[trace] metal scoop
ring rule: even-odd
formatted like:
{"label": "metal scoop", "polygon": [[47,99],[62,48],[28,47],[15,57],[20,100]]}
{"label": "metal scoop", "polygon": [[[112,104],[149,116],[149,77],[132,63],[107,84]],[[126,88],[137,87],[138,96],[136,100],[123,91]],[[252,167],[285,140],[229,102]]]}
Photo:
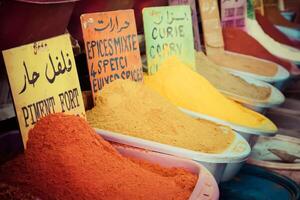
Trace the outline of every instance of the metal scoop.
{"label": "metal scoop", "polygon": [[294,160],[300,159],[300,157],[298,156],[292,155],[283,150],[273,149],[269,149],[267,150],[271,152],[278,157],[284,162],[288,163],[292,163],[296,161]]}

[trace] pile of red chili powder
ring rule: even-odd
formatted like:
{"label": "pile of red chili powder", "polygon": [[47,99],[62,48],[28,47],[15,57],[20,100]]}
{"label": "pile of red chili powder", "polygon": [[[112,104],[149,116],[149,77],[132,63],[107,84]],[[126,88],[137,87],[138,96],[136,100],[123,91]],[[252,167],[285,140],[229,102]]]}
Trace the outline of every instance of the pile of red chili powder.
{"label": "pile of red chili powder", "polygon": [[289,62],[279,58],[273,55],[266,49],[255,39],[244,31],[237,28],[231,27],[225,27],[222,29],[223,33],[225,48],[228,51],[230,51],[242,54],[248,55],[267,60],[274,62],[284,67],[288,70],[291,71],[296,70],[296,68],[293,64]]}
{"label": "pile of red chili powder", "polygon": [[293,41],[290,39],[283,33],[275,27],[272,23],[267,17],[263,16],[258,12],[256,12],[256,19],[259,24],[262,28],[264,32],[274,39],[276,41],[283,44],[294,47],[300,49],[300,42],[298,41]]}
{"label": "pile of red chili powder", "polygon": [[8,184],[15,186],[36,196],[44,200],[47,199],[85,200],[144,199],[188,199],[197,181],[197,176],[190,173],[182,169],[173,168],[167,169],[158,166],[142,162],[134,162],[118,153],[110,144],[97,135],[93,129],[89,126],[85,120],[75,116],[59,114],[52,114],[38,121],[34,128],[30,130],[27,145],[27,149],[24,154],[9,162],[0,168],[0,180]]}

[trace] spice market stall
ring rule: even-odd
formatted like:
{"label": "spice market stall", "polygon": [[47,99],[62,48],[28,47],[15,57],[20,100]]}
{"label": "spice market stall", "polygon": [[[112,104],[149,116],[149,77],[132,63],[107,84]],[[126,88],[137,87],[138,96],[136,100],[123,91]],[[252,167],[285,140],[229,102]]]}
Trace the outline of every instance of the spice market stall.
{"label": "spice market stall", "polygon": [[[2,53],[0,60],[0,199],[30,199],[53,200],[59,199],[104,200],[124,199],[141,200],[157,199],[196,200],[269,199],[300,200],[298,147],[300,112],[299,108],[300,48],[296,35],[299,24],[296,5],[287,0],[267,0],[263,1],[243,0],[190,0],[132,1],[62,0],[0,0],[0,49]],[[289,15],[289,21],[283,17],[288,11],[295,11],[295,17]]]}

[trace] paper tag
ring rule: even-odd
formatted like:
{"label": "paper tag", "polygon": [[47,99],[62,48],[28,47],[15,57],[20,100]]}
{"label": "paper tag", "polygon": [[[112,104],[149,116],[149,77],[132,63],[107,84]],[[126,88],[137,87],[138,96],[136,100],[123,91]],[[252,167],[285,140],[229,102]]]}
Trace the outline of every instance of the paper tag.
{"label": "paper tag", "polygon": [[83,14],[81,17],[81,22],[88,64],[91,86],[94,99],[95,101],[95,94],[101,90],[106,85],[117,79],[130,79],[136,81],[143,81],[143,76],[142,65],[140,55],[135,19],[133,10],[117,10],[119,11],[101,12],[97,13]]}
{"label": "paper tag", "polygon": [[[264,5],[273,5],[278,6],[279,2],[279,0],[265,0],[263,2]],[[280,0],[281,1],[283,0]]]}
{"label": "paper tag", "polygon": [[148,73],[153,74],[158,71],[159,67],[163,61],[171,56],[176,56],[183,62],[189,66],[193,69],[195,69],[194,42],[190,6],[168,6],[166,7],[154,7],[144,8],[143,12],[144,30],[146,46]]}
{"label": "paper tag", "polygon": [[255,11],[256,9],[259,13],[260,12],[261,15],[264,15],[264,0],[251,0],[253,3]]}
{"label": "paper tag", "polygon": [[203,29],[205,46],[207,55],[223,54],[224,52],[224,44],[222,32],[222,28],[220,20],[218,5],[218,1],[216,0],[199,0],[199,4],[201,16],[202,26]]}
{"label": "paper tag", "polygon": [[222,26],[225,27],[230,27],[245,28],[245,21],[247,13],[246,14],[247,8],[247,0],[221,0],[221,14]]}
{"label": "paper tag", "polygon": [[195,0],[169,0],[169,5],[189,5],[191,7],[192,17],[193,28],[194,38],[194,46],[197,51],[202,51],[201,44],[200,36],[199,31],[199,26],[197,14],[196,4]]}
{"label": "paper tag", "polygon": [[34,125],[38,119],[52,113],[64,112],[71,114],[79,115],[85,118],[85,113],[84,106],[73,53],[71,44],[69,34],[59,36],[18,47],[3,51],[3,54],[12,94],[23,141],[26,144],[28,132]]}
{"label": "paper tag", "polygon": [[255,13],[254,4],[253,0],[247,0],[247,17],[251,19],[255,19]]}

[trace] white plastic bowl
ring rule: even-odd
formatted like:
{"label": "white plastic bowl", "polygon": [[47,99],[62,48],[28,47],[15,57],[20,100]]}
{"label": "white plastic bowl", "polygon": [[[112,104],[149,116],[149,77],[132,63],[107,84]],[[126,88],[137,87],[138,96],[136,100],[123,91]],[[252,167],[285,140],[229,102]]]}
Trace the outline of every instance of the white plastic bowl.
{"label": "white plastic bowl", "polygon": [[269,131],[262,129],[250,128],[225,121],[224,120],[213,117],[203,114],[195,112],[179,107],[180,110],[192,117],[198,119],[203,119],[208,120],[221,125],[228,126],[239,133],[248,134],[260,135],[265,136],[272,136],[276,135],[276,131]]}
{"label": "white plastic bowl", "polygon": [[279,107],[272,108],[271,110],[278,113],[283,114],[294,116],[299,116],[300,118],[300,100],[293,99],[287,98],[283,104]]}
{"label": "white plastic bowl", "polygon": [[300,40],[300,29],[291,28],[282,26],[276,26],[276,28],[280,30],[283,33],[293,40]]}
{"label": "white plastic bowl", "polygon": [[264,108],[269,108],[278,106],[284,102],[285,98],[283,94],[276,88],[270,84],[259,80],[239,75],[235,75],[238,76],[247,82],[256,86],[267,87],[271,89],[271,93],[268,99],[264,100],[257,100],[249,98],[235,94],[230,93],[226,91],[220,90],[220,92],[228,97],[233,100],[241,103],[245,106],[255,111],[262,113],[266,109]]}
{"label": "white plastic bowl", "polygon": [[[241,126],[222,120],[209,116],[191,111],[186,109],[180,108],[182,111],[191,116],[195,118],[204,119],[209,120],[216,123],[231,127],[232,129],[236,131],[248,142],[249,142],[252,136],[272,136],[276,135],[276,132],[270,132],[260,129],[249,128]],[[246,160],[245,160],[238,163],[230,163],[225,167],[223,175],[220,180],[221,181],[227,181],[231,179],[237,174],[241,167],[245,164]]]}
{"label": "white plastic bowl", "polygon": [[292,130],[296,131],[300,131],[300,116],[297,115],[293,115],[289,114],[276,110],[269,110],[266,115],[272,120],[274,121],[274,122],[279,128],[284,129]]}
{"label": "white plastic bowl", "polygon": [[292,179],[298,183],[300,183],[300,163],[298,159],[293,163],[286,163],[282,162],[279,158],[269,151],[268,150],[269,148],[273,148],[286,151],[290,154],[300,156],[300,138],[292,137],[284,135],[279,135],[279,134],[274,137],[270,138],[266,137],[260,137],[257,142],[253,149],[251,156],[247,162],[256,166],[263,167],[281,174],[287,176]]}
{"label": "white plastic bowl", "polygon": [[224,51],[228,54],[237,55],[254,59],[266,62],[275,64],[277,67],[277,72],[273,77],[267,76],[258,75],[253,73],[247,72],[242,71],[234,69],[228,67],[224,67],[226,70],[236,75],[240,75],[244,77],[248,77],[250,78],[259,80],[264,81],[270,83],[272,83],[285,80],[288,79],[289,75],[289,73],[285,68],[281,66],[276,63],[266,60],[247,55],[236,53],[234,52]]}
{"label": "white plastic bowl", "polygon": [[186,149],[156,142],[139,138],[121,134],[105,130],[97,129],[95,128],[96,132],[102,136],[106,140],[118,143],[140,148],[157,152],[165,154],[172,155],[193,160],[198,162],[204,165],[214,176],[217,182],[221,180],[225,168],[228,163],[240,163],[246,160],[250,153],[250,147],[246,140],[241,136],[235,132],[236,137],[232,144],[222,153],[215,154],[199,152]]}
{"label": "white plastic bowl", "polygon": [[214,178],[210,172],[203,166],[196,162],[189,160],[180,158],[173,156],[152,152],[139,149],[135,148],[126,147],[117,145],[113,145],[123,156],[137,159],[160,165],[161,166],[169,168],[173,167],[186,169],[188,171],[198,175],[198,179],[195,187],[189,199],[190,200],[219,200],[219,191],[218,186]]}
{"label": "white plastic bowl", "polygon": [[296,13],[293,11],[284,11],[282,13],[281,11],[281,15],[287,20],[290,21],[292,21],[292,20]]}

